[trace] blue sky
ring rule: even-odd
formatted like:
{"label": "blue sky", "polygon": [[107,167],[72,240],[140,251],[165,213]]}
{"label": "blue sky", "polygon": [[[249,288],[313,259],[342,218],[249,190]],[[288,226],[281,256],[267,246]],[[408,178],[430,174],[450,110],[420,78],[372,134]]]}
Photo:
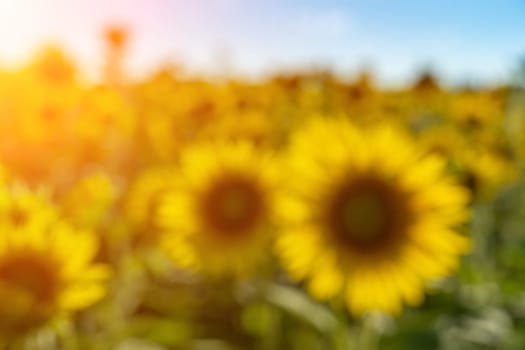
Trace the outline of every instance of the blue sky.
{"label": "blue sky", "polygon": [[525,56],[525,0],[434,0],[422,1],[394,0],[348,1],[326,0],[68,0],[0,0],[0,59],[7,63],[18,62],[46,42],[61,42],[78,58],[88,75],[95,76],[102,61],[100,35],[103,26],[113,22],[127,24],[132,28],[133,40],[129,53],[128,70],[138,77],[158,64],[173,60],[181,62],[193,70],[216,72],[225,70],[257,76],[281,67],[293,68],[319,64],[332,67],[343,74],[350,76],[363,67],[373,70],[381,81],[395,84],[409,80],[424,67],[431,66],[448,81],[492,82],[508,78],[520,57]]}

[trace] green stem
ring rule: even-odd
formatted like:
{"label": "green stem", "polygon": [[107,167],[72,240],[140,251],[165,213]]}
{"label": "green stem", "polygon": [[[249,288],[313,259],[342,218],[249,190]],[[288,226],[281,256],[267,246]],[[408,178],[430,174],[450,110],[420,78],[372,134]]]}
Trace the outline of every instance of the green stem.
{"label": "green stem", "polygon": [[353,328],[346,312],[346,309],[342,308],[338,308],[342,311],[335,313],[338,322],[336,327],[334,327],[331,336],[332,345],[335,350],[358,350],[358,348],[353,335]]}
{"label": "green stem", "polygon": [[57,322],[54,327],[57,335],[64,350],[76,350],[80,348],[78,341],[78,337],[76,333],[76,330],[73,324],[68,320],[64,319]]}
{"label": "green stem", "polygon": [[356,348],[360,350],[378,350],[380,342],[380,335],[379,331],[377,327],[377,321],[375,317],[371,315],[364,317],[359,328],[356,341],[357,346]]}

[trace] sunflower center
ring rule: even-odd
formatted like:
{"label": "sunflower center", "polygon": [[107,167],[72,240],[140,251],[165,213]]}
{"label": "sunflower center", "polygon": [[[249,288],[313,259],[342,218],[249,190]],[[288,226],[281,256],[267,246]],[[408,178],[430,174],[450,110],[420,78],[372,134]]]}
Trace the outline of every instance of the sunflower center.
{"label": "sunflower center", "polygon": [[25,292],[29,295],[32,295],[36,301],[44,303],[52,303],[56,300],[59,288],[60,280],[56,264],[49,257],[44,254],[30,250],[21,250],[16,252],[10,253],[0,259],[0,282],[4,283],[14,288]]}
{"label": "sunflower center", "polygon": [[212,231],[217,232],[225,236],[231,236],[251,230],[256,226],[264,210],[264,202],[261,191],[254,181],[238,176],[229,176],[231,177],[221,179],[212,185],[204,195],[201,208],[202,215],[207,225]]}
{"label": "sunflower center", "polygon": [[342,203],[341,212],[342,227],[353,237],[364,241],[373,240],[379,237],[385,229],[387,209],[379,197],[371,193],[358,193],[353,198],[349,198],[346,203]]}
{"label": "sunflower center", "polygon": [[347,181],[341,185],[331,199],[327,214],[328,225],[337,240],[350,248],[362,250],[380,249],[390,246],[401,238],[406,230],[410,216],[408,210],[406,196],[401,192],[383,180],[370,178],[363,178]]}

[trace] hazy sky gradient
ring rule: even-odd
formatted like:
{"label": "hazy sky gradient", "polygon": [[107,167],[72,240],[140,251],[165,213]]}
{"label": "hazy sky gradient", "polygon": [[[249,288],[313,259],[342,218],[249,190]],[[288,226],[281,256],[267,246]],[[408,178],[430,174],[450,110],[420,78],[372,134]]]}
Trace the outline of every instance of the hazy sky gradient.
{"label": "hazy sky gradient", "polygon": [[507,78],[525,52],[525,0],[460,0],[399,1],[255,0],[0,0],[0,60],[10,64],[22,61],[45,42],[58,42],[64,44],[91,76],[95,76],[102,61],[101,31],[104,26],[111,23],[122,23],[131,26],[133,41],[129,51],[128,69],[136,76],[143,74],[156,65],[171,60],[179,61],[194,70],[217,71],[229,67],[236,71],[256,76],[279,67],[295,67],[318,63],[331,66],[341,72],[350,75],[365,65],[374,70],[382,81],[389,83],[401,82],[412,78],[421,68],[431,65],[449,81],[493,81]]}

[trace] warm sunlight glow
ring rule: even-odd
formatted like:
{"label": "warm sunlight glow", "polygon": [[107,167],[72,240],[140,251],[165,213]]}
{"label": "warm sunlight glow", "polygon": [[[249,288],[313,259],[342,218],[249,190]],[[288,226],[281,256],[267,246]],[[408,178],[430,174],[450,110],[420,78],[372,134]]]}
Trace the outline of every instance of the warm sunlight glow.
{"label": "warm sunlight glow", "polygon": [[201,0],[0,0],[0,350],[150,349],[267,350],[390,350],[525,349],[525,91],[524,0],[485,1]]}
{"label": "warm sunlight glow", "polygon": [[38,42],[38,30],[35,22],[37,18],[38,5],[27,0],[2,0],[0,3],[0,40],[1,44],[0,59],[3,60],[7,58],[12,61],[27,56],[29,52]]}

